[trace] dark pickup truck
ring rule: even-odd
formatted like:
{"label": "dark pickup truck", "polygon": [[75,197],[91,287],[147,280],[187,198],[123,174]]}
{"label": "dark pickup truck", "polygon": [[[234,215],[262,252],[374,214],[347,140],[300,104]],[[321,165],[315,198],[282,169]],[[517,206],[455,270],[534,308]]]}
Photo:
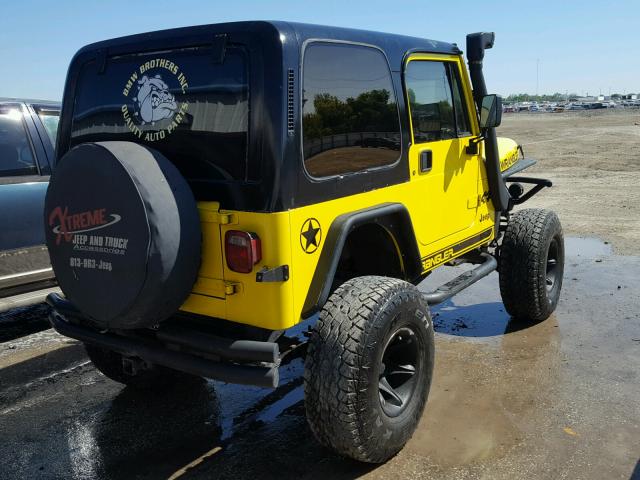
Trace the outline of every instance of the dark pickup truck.
{"label": "dark pickup truck", "polygon": [[56,285],[44,240],[43,213],[44,199],[50,175],[54,165],[54,149],[61,104],[54,102],[0,98],[0,311],[10,308],[36,302],[43,299],[49,289]]}

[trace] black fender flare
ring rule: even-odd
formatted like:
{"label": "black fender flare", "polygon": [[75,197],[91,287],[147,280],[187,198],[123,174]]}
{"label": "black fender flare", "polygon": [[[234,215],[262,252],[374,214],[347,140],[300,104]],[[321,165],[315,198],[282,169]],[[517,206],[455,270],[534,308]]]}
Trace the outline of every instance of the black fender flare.
{"label": "black fender flare", "polygon": [[399,250],[403,266],[406,281],[414,281],[420,278],[422,270],[420,256],[411,219],[407,208],[402,203],[385,203],[338,216],[329,228],[302,311],[302,318],[306,319],[321,309],[328,298],[347,237],[356,228],[366,224],[377,224],[383,227],[393,238]]}

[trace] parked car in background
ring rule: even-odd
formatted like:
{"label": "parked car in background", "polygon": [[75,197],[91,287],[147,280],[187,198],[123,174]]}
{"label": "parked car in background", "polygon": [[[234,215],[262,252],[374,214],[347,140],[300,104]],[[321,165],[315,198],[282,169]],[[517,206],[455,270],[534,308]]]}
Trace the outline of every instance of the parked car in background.
{"label": "parked car in background", "polygon": [[[0,307],[0,311],[16,306],[37,302],[47,291],[42,290],[56,285],[44,239],[43,214],[45,193],[54,164],[54,149],[61,104],[56,102],[0,98]],[[43,291],[40,295],[33,293]]]}

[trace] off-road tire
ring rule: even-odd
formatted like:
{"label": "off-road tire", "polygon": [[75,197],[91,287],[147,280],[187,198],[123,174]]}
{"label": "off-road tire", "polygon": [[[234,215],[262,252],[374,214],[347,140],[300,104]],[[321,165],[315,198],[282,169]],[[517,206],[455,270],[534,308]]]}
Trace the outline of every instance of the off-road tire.
{"label": "off-road tire", "polygon": [[[557,215],[551,211],[539,209],[525,209],[511,215],[500,249],[499,264],[499,281],[502,300],[508,313],[516,320],[532,322],[542,321],[548,318],[556,308],[560,295],[564,266],[564,244],[562,228]],[[549,279],[551,267],[555,269],[552,276],[553,282]],[[551,265],[553,260],[555,256],[555,265]]]}
{"label": "off-road tire", "polygon": [[125,372],[123,366],[123,358],[121,354],[113,351],[89,344],[85,344],[85,349],[89,358],[96,369],[104,375],[112,380],[136,389],[145,390],[158,390],[170,387],[180,382],[188,381],[192,381],[197,378],[189,374],[168,368],[156,365],[149,365],[149,368],[138,372],[134,375],[130,375]]}
{"label": "off-road tire", "polygon": [[[310,336],[305,366],[305,406],[309,425],[319,442],[342,455],[364,462],[381,463],[393,456],[402,448],[412,435],[424,410],[432,378],[434,355],[434,340],[433,327],[427,305],[416,287],[404,281],[387,277],[368,276],[351,279],[336,289],[320,313],[318,321]],[[386,371],[381,363],[383,354],[388,351],[388,343],[401,331],[411,331],[409,346],[416,353],[415,381],[404,407],[396,416],[389,416],[384,410],[379,380]]]}

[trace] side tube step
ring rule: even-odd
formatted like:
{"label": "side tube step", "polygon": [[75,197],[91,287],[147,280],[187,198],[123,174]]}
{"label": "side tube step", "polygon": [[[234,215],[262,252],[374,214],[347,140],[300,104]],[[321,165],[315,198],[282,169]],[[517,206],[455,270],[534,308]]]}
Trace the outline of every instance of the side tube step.
{"label": "side tube step", "polygon": [[442,285],[432,292],[423,294],[423,296],[428,305],[437,305],[447,300],[497,269],[498,264],[495,257],[486,253],[480,254],[484,259],[483,263],[470,270],[466,271],[457,277]]}

